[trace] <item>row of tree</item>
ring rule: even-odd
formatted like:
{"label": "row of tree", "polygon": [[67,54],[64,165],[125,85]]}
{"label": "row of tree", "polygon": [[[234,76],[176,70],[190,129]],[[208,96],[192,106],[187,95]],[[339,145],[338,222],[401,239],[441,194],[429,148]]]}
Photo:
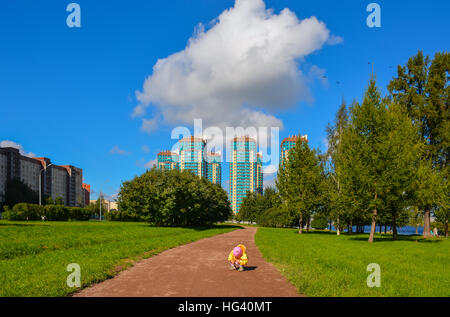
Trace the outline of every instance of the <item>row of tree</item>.
{"label": "row of tree", "polygon": [[[393,238],[397,239],[397,227],[414,220],[417,225],[423,217],[424,237],[430,237],[430,215],[434,215],[436,220],[442,223],[446,237],[448,233],[449,201],[448,166],[450,130],[449,115],[449,77],[450,53],[437,53],[432,61],[419,52],[404,67],[398,66],[398,74],[388,85],[389,94],[383,98],[372,77],[361,104],[355,101],[349,108],[344,101],[337,112],[335,121],[327,127],[328,148],[326,154],[310,148],[307,142],[299,141],[289,153],[288,159],[278,172],[276,184],[282,202],[278,207],[279,212],[283,210],[290,216],[294,210],[298,216],[299,234],[312,218],[332,219],[338,234],[347,226],[351,234],[352,227],[362,228],[367,224],[372,225],[368,242],[373,242],[376,225],[389,225],[393,230]],[[238,217],[247,221],[248,208],[252,209],[248,199],[242,206],[243,214]]]}

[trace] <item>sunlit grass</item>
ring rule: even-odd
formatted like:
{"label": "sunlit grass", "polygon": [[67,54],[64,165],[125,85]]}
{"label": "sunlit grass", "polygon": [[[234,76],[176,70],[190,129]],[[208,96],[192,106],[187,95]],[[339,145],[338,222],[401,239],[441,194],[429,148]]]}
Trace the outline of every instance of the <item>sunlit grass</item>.
{"label": "sunlit grass", "polygon": [[[427,241],[418,236],[400,236],[398,241],[392,241],[392,235],[377,235],[375,242],[371,244],[367,242],[368,234],[338,236],[325,232],[306,233],[301,235],[297,234],[297,230],[283,229],[259,228],[255,238],[256,244],[266,260],[272,262],[298,289],[302,293],[308,296],[450,296],[450,244],[448,239],[434,239]],[[366,271],[369,263],[379,263],[381,270],[381,287],[368,288],[366,281],[368,276],[371,272]]]}
{"label": "sunlit grass", "polygon": [[66,271],[67,264],[78,263],[81,268],[81,279],[82,287],[104,280],[113,276],[119,271],[133,264],[135,260],[145,258],[170,248],[236,229],[232,226],[221,225],[210,228],[169,228],[151,227],[144,223],[102,222],[16,222],[0,221],[0,296],[65,296],[69,295],[77,290],[66,285],[66,278],[71,273]]}

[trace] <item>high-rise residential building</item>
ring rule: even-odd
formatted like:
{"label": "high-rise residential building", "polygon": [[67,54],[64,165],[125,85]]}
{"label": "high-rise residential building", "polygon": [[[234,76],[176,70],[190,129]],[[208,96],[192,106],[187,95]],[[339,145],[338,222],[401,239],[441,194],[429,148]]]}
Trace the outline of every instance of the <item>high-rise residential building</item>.
{"label": "high-rise residential building", "polygon": [[4,197],[6,190],[6,182],[15,178],[20,180],[28,186],[32,190],[39,193],[39,182],[41,185],[41,195],[43,200],[46,197],[50,197],[54,200],[58,197],[62,198],[65,205],[70,206],[85,206],[85,200],[83,199],[82,182],[82,169],[70,165],[60,166],[52,164],[50,159],[42,157],[40,158],[33,158],[21,155],[18,149],[8,147],[4,148],[0,148],[0,203],[4,201]]}
{"label": "high-rise residential building", "polygon": [[305,135],[300,137],[298,136],[290,136],[286,138],[283,139],[280,146],[280,163],[282,167],[287,159],[288,161],[288,155],[290,150],[295,146],[298,141],[299,140],[307,142],[308,141],[307,136],[308,135]]}
{"label": "high-rise residential building", "polygon": [[84,184],[84,183],[82,184],[84,199],[84,205],[87,206],[90,204],[90,190],[91,192],[90,185],[88,184]]}
{"label": "high-rise residential building", "polygon": [[207,177],[207,167],[206,160],[204,154],[206,143],[206,141],[201,138],[190,136],[191,137],[186,137],[180,140],[179,145],[179,167],[181,171],[185,170],[189,170],[199,177]]}
{"label": "high-rise residential building", "polygon": [[232,140],[231,151],[232,162],[230,162],[230,192],[229,192],[232,210],[235,214],[238,213],[243,199],[246,195],[248,191],[253,192],[262,190],[262,156],[259,157],[261,164],[258,163],[257,145],[255,139],[247,136],[236,137]]}
{"label": "high-rise residential building", "polygon": [[157,165],[159,169],[170,170],[178,170],[179,168],[179,155],[176,153],[169,151],[163,151],[158,153],[157,158]]}
{"label": "high-rise residential building", "polygon": [[207,176],[208,180],[214,184],[218,184],[221,185],[221,177],[222,173],[221,166],[221,154],[218,152],[212,152],[207,154]]}

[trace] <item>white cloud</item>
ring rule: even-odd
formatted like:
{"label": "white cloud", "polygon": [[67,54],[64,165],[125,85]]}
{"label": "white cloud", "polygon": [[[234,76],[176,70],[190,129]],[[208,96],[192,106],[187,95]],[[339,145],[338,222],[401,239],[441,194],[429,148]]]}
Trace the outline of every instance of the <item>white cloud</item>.
{"label": "white cloud", "polygon": [[158,128],[158,117],[154,117],[156,118],[148,119],[143,119],[141,129],[143,132],[150,133]]}
{"label": "white cloud", "polygon": [[111,149],[110,154],[127,155],[131,154],[131,153],[121,149],[116,145]]}
{"label": "white cloud", "polygon": [[26,153],[23,147],[23,146],[12,141],[6,140],[2,140],[4,141],[0,141],[0,147],[10,147],[18,149],[20,154],[29,157],[36,157],[36,155],[34,153],[30,152]]}
{"label": "white cloud", "polygon": [[[142,91],[136,91],[136,97],[139,103],[134,110],[132,116],[144,116],[146,107],[153,105],[163,121],[169,124],[192,124],[194,118],[202,118],[207,126],[243,126],[274,126],[282,127],[282,122],[271,113],[290,106],[301,100],[312,100],[307,84],[309,74],[303,74],[299,68],[305,57],[328,43],[336,44],[343,39],[331,36],[325,24],[312,17],[301,20],[289,9],[284,9],[278,15],[266,8],[263,0],[236,0],[234,7],[224,11],[206,31],[202,23],[196,28],[185,49],[160,60],[154,65],[152,75],[146,78]],[[143,119],[142,131],[150,132],[156,129],[159,117],[152,119]]]}
{"label": "white cloud", "polygon": [[271,187],[276,187],[276,174],[271,174],[269,175],[264,175],[263,184],[264,188]]}
{"label": "white cloud", "polygon": [[149,153],[150,151],[149,147],[148,146],[144,144],[143,146],[142,144],[141,150],[146,153]]}
{"label": "white cloud", "polygon": [[157,159],[152,159],[154,160],[151,160],[144,164],[144,167],[148,169],[150,169],[155,165],[157,165]]}

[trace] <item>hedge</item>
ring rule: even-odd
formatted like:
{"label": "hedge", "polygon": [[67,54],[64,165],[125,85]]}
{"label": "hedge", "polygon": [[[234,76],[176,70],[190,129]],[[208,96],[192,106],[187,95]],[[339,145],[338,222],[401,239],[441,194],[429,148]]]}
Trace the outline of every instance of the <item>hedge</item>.
{"label": "hedge", "polygon": [[48,205],[42,206],[37,204],[23,203],[16,204],[11,210],[6,205],[2,214],[2,218],[6,220],[23,221],[38,221],[42,220],[55,221],[63,221],[74,220],[80,221],[85,220],[89,220],[91,216],[91,210],[79,207],[67,207],[63,205]]}

